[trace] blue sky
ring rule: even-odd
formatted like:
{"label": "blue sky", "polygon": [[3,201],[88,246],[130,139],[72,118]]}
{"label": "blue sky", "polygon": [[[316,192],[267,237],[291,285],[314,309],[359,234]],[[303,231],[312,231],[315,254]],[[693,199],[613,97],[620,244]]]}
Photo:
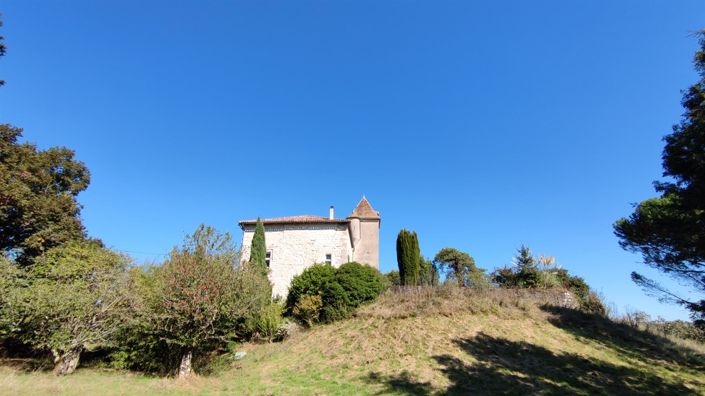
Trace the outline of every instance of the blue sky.
{"label": "blue sky", "polygon": [[501,2],[437,1],[37,1],[0,1],[8,53],[0,62],[0,77],[8,82],[0,91],[0,121],[25,128],[25,138],[43,147],[63,144],[75,150],[92,171],[92,184],[79,198],[89,233],[139,260],[157,260],[202,222],[241,237],[238,219],[303,214],[327,215],[328,205],[336,205],[337,215],[347,215],[364,193],[382,216],[380,259],[383,272],[396,268],[395,238],[401,227],[416,230],[426,257],[448,245],[472,253],[480,267],[490,269],[510,263],[516,248],[525,242],[537,253],[553,255],[561,265],[584,278],[620,310],[629,307],[671,319],[688,317],[684,310],[649,298],[628,279],[633,269],[663,279],[642,264],[639,256],[620,250],[611,223],[631,212],[630,204],[655,195],[650,183],[661,175],[662,138],[681,115],[681,91],[697,79],[691,60],[698,43],[691,33],[704,27],[705,5],[702,1],[505,1]]}

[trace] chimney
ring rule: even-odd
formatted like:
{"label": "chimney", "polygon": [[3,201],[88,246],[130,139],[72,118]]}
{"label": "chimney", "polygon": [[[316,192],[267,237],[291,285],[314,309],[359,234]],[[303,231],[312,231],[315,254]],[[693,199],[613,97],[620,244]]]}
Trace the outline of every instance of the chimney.
{"label": "chimney", "polygon": [[334,219],[334,206],[330,206],[329,211],[329,219],[332,220]]}

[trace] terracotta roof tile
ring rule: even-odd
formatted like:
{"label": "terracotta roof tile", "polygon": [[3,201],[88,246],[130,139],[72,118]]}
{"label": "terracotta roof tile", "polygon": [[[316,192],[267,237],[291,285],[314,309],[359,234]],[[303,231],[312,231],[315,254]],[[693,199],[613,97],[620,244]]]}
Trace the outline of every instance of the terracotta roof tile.
{"label": "terracotta roof tile", "polygon": [[348,218],[373,219],[379,219],[380,217],[379,212],[374,210],[371,205],[364,196],[363,196],[359,203]]}
{"label": "terracotta roof tile", "polygon": [[[300,216],[293,216],[261,219],[264,225],[271,224],[311,224],[334,223],[347,223],[350,221],[346,219],[330,219],[326,217],[307,215],[302,215]],[[252,220],[243,220],[239,222],[240,226],[256,224],[256,219]]]}

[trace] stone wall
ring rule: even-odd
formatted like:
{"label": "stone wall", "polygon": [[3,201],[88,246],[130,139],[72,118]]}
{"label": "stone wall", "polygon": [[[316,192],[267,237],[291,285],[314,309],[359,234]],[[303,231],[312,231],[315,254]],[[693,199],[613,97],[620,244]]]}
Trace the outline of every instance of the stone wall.
{"label": "stone wall", "polygon": [[[271,251],[270,274],[270,280],[273,285],[273,295],[285,297],[292,278],[314,263],[324,262],[327,254],[332,254],[332,263],[335,267],[352,260],[352,251],[347,224],[343,223],[334,223],[330,224],[299,224],[265,225],[265,235],[267,250]],[[245,262],[249,260],[251,243],[254,232],[254,225],[246,226],[243,232],[242,251],[241,260]]]}

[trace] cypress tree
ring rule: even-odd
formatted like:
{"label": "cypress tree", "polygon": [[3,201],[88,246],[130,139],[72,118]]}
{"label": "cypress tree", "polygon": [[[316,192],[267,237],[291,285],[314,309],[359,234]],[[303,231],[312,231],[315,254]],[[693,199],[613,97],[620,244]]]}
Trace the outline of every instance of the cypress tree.
{"label": "cypress tree", "polygon": [[397,239],[397,258],[401,283],[403,285],[418,285],[420,272],[420,259],[421,259],[417,233],[403,229],[399,233]]}
{"label": "cypress tree", "polygon": [[263,224],[259,217],[256,224],[255,230],[251,244],[251,250],[249,264],[254,268],[258,268],[266,276],[268,272],[268,268],[266,262],[266,251],[265,232]]}

